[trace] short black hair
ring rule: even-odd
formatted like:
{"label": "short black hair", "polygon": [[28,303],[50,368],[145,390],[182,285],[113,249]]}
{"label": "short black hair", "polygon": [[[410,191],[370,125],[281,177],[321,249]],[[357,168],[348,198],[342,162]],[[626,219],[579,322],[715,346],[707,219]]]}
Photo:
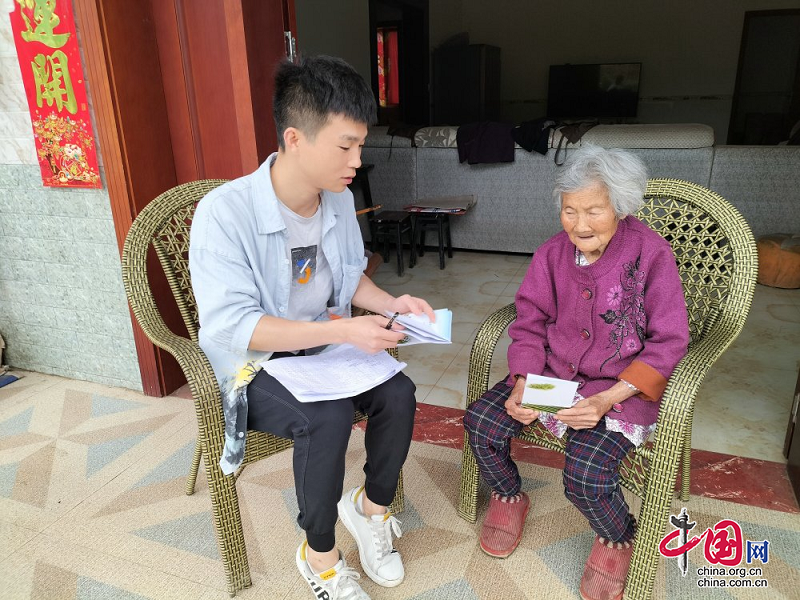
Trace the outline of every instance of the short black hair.
{"label": "short black hair", "polygon": [[321,55],[301,59],[298,64],[287,61],[281,62],[276,71],[273,104],[273,112],[280,149],[284,148],[283,134],[288,127],[296,127],[312,139],[326,123],[331,115],[340,115],[368,126],[376,122],[376,105],[373,93],[362,77],[343,59]]}

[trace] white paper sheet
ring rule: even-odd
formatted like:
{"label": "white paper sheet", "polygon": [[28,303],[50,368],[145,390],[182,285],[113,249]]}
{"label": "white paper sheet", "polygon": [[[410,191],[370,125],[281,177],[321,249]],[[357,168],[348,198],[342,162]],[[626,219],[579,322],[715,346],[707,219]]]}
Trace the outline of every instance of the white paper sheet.
{"label": "white paper sheet", "polygon": [[276,379],[294,395],[300,402],[312,402],[353,397],[386,381],[406,367],[406,363],[400,362],[384,351],[369,354],[345,343],[317,355],[279,358],[261,363],[262,368]]}
{"label": "white paper sheet", "polygon": [[522,406],[543,407],[555,408],[552,413],[562,408],[568,408],[572,406],[574,397],[578,387],[578,382],[536,375],[528,373],[522,400]]}
{"label": "white paper sheet", "polygon": [[[412,314],[400,315],[394,320],[406,328],[400,331],[406,334],[406,338],[400,341],[399,345],[412,345],[422,343],[451,344],[452,313],[448,308],[434,310],[436,320],[432,323],[426,314],[416,315]],[[385,315],[391,317],[391,312]]]}

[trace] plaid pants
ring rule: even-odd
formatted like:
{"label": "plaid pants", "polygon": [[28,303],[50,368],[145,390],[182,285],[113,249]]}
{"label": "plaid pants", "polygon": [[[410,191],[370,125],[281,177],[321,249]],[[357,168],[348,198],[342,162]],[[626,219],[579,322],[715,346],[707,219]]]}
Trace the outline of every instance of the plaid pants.
{"label": "plaid pants", "polygon": [[[587,519],[593,530],[600,536],[615,542],[631,541],[634,534],[634,519],[623,496],[619,482],[618,465],[634,445],[620,433],[607,430],[602,418],[594,428],[582,430],[567,429],[566,458],[563,479],[565,495]],[[521,432],[523,425],[508,415],[504,405],[512,390],[503,379],[478,400],[469,406],[464,417],[464,425],[481,474],[490,487],[502,495],[515,495],[521,490],[521,479],[516,465],[510,456],[511,439]]]}

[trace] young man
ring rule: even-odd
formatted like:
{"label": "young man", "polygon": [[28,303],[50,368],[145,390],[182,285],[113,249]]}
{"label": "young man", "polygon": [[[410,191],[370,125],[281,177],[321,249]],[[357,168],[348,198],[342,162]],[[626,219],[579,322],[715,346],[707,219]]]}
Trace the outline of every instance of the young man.
{"label": "young man", "polygon": [[[395,347],[403,335],[383,314],[414,312],[434,318],[432,308],[424,300],[406,295],[394,297],[378,288],[362,273],[366,262],[352,194],[347,188],[361,163],[361,149],[376,110],[372,92],[360,76],[345,62],[328,56],[279,65],[275,82],[274,112],[280,148],[253,173],[228,183],[209,193],[198,205],[191,228],[190,269],[200,317],[200,344],[210,361],[221,386],[226,424],[225,447],[220,465],[225,473],[233,473],[242,462],[247,429],[256,429],[294,440],[294,480],[299,508],[298,523],[307,535],[296,554],[296,564],[317,598],[368,598],[356,581],[359,573],[347,566],[335,543],[334,529],[338,514],[356,540],[363,569],[379,585],[390,587],[400,584],[405,574],[400,556],[393,548],[392,535],[401,536],[397,520],[388,511],[410,444],[415,410],[414,385],[403,373],[352,399],[302,403],[257,365],[263,360],[293,353],[306,354],[324,345],[347,343],[372,353]],[[367,413],[365,485],[342,494],[346,451],[355,409]],[[349,319],[351,304],[378,314]]]}

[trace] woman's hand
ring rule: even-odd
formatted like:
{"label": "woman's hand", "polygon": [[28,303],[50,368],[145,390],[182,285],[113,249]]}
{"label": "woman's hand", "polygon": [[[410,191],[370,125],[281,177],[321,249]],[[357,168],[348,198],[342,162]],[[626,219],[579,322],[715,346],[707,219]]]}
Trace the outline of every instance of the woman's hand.
{"label": "woman's hand", "polygon": [[423,313],[427,315],[431,322],[435,322],[435,315],[431,306],[423,299],[404,294],[391,300],[388,305],[388,310],[393,313],[396,312],[402,314],[411,313],[419,315]]}
{"label": "woman's hand", "polygon": [[564,423],[575,430],[593,428],[612,408],[615,403],[620,403],[636,393],[630,387],[622,382],[618,382],[607,390],[581,400],[570,408],[558,411],[555,416]]}
{"label": "woman's hand", "polygon": [[595,427],[602,417],[610,410],[614,403],[607,398],[601,393],[581,400],[568,409],[562,409],[554,415],[565,424],[573,429],[587,429]]}
{"label": "woman's hand", "polygon": [[528,425],[539,418],[539,411],[525,408],[524,409],[521,405],[526,379],[522,376],[517,381],[509,397],[506,401],[504,405],[509,416],[525,425]]}

